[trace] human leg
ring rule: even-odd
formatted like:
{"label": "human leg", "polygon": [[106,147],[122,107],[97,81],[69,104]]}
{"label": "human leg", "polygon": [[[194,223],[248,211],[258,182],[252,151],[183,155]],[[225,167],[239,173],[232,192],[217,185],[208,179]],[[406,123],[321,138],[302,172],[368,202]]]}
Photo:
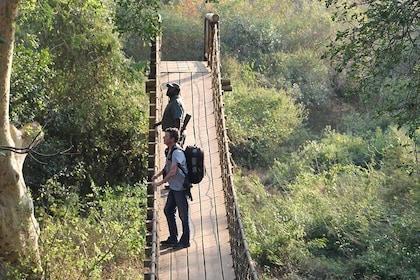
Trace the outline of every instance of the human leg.
{"label": "human leg", "polygon": [[190,241],[190,237],[189,216],[189,207],[186,195],[184,191],[178,191],[173,195],[175,196],[176,204],[178,208],[179,214],[182,224],[182,228],[183,232],[179,242],[180,245],[188,245],[189,247]]}
{"label": "human leg", "polygon": [[167,241],[169,242],[167,243],[174,243],[174,244],[178,242],[178,232],[176,224],[176,220],[175,216],[177,204],[176,203],[175,195],[175,191],[170,190],[168,194],[168,195],[164,209],[164,213],[166,217],[170,236],[169,237]]}

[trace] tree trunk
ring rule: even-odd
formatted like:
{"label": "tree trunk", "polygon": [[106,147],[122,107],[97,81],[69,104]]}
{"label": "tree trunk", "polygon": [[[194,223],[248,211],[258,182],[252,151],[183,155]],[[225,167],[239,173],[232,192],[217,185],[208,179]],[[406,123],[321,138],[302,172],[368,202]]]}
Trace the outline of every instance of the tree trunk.
{"label": "tree trunk", "polygon": [[[21,257],[30,262],[34,268],[40,268],[40,261],[38,249],[38,242],[39,228],[34,216],[33,202],[27,190],[24,180],[22,170],[26,154],[21,154],[6,150],[0,150],[0,264],[6,262],[17,263]],[[7,146],[17,148],[28,147],[36,133],[40,128],[39,124],[35,123],[27,125],[19,130],[9,123],[10,81],[12,64],[14,41],[14,34],[15,30],[14,26],[17,13],[19,0],[0,0],[0,146]]]}

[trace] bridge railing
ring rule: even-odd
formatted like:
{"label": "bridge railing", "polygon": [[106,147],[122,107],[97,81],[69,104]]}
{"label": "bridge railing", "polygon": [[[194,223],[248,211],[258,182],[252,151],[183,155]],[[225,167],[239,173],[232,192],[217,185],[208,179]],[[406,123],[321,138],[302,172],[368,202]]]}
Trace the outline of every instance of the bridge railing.
{"label": "bridge railing", "polygon": [[[159,35],[155,40],[151,42],[150,65],[150,70],[148,78],[146,82],[146,91],[149,95],[149,121],[148,144],[148,182],[152,182],[151,178],[156,172],[156,166],[160,166],[160,163],[156,163],[158,151],[158,145],[156,135],[156,129],[155,124],[158,120],[156,118],[157,107],[160,106],[159,93],[160,78],[159,67],[161,59],[160,56],[161,38]],[[155,188],[149,183],[147,187],[147,206],[146,229],[146,241],[144,267],[144,280],[154,280],[158,279],[159,242],[158,229],[158,205],[158,193]]]}
{"label": "bridge railing", "polygon": [[219,36],[219,16],[215,14],[207,14],[205,18],[205,26],[204,31],[205,35],[204,44],[204,57],[211,69],[214,107],[217,127],[217,135],[222,173],[222,177],[224,189],[231,248],[235,273],[237,279],[247,279],[258,280],[258,275],[253,262],[245,235],[240,213],[236,198],[233,177],[233,168],[228,143],[228,139],[226,129],[223,99],[223,88],[221,74]]}
{"label": "bridge railing", "polygon": [[[230,85],[222,85],[219,44],[219,16],[216,14],[207,14],[205,18],[204,35],[204,59],[208,64],[212,72],[213,99],[217,124],[218,144],[220,152],[222,175],[227,211],[227,216],[229,228],[231,249],[232,253],[235,272],[237,279],[248,279],[257,280],[258,276],[253,263],[246,239],[239,209],[236,199],[236,195],[233,180],[233,169],[229,150],[222,96],[223,96],[223,89],[229,90]],[[156,141],[156,129],[154,124],[157,122],[156,115],[157,108],[162,101],[159,98],[160,73],[159,72],[160,58],[161,38],[157,37],[152,43],[150,58],[150,71],[148,79],[146,83],[146,91],[149,95],[149,129],[148,152],[148,182],[151,182],[151,178],[156,171],[156,167],[161,165],[156,163],[158,151],[158,144]],[[147,189],[146,245],[145,249],[144,274],[144,280],[158,280],[159,240],[157,224],[158,198],[156,189],[149,183]]]}

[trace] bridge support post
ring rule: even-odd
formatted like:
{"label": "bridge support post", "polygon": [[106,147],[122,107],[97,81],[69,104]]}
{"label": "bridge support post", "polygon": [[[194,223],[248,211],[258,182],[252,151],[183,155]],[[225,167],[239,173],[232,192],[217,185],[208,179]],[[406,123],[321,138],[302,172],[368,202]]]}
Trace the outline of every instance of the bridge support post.
{"label": "bridge support post", "polygon": [[211,13],[207,13],[205,17],[204,26],[204,58],[203,60],[208,62],[208,66],[211,66],[211,57],[213,46],[214,37],[213,36],[215,35],[213,31],[215,25],[219,26],[219,15],[217,14]]}

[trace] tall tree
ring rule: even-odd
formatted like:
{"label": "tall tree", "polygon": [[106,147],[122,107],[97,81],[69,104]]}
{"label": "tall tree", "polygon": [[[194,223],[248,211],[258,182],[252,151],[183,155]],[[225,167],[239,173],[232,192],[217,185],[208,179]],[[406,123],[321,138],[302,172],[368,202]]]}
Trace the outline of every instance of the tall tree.
{"label": "tall tree", "polygon": [[10,85],[11,70],[13,54],[15,29],[14,25],[17,15],[19,0],[0,0],[0,33],[2,40],[0,43],[0,263],[7,262],[17,262],[20,257],[24,257],[39,267],[40,261],[38,250],[38,235],[39,227],[34,215],[33,203],[26,187],[22,172],[23,164],[28,151],[36,144],[33,140],[39,133],[39,124],[33,123],[25,126],[19,130],[10,124],[9,117]]}
{"label": "tall tree", "polygon": [[[40,39],[37,43],[50,50],[59,74],[55,83],[56,95],[62,100],[54,100],[55,104],[66,99],[69,105],[79,106],[79,116],[90,116],[97,112],[93,121],[89,117],[76,119],[85,130],[76,141],[87,145],[80,145],[84,150],[89,151],[90,144],[100,138],[97,142],[110,138],[110,131],[122,138],[126,135],[119,133],[120,117],[101,136],[95,135],[96,130],[82,122],[90,119],[92,125],[97,125],[103,131],[103,121],[109,119],[106,113],[112,114],[116,112],[116,107],[108,100],[110,95],[117,101],[116,94],[129,88],[121,85],[128,81],[117,78],[116,72],[122,76],[126,68],[122,69],[124,58],[118,53],[119,44],[109,25],[103,23],[112,19],[119,24],[115,29],[121,32],[140,32],[144,38],[153,37],[158,30],[157,10],[160,4],[158,0],[72,1],[71,5],[66,1],[36,1],[40,9],[29,1],[11,0],[0,0],[0,173],[0,267],[3,260],[14,262],[24,255],[26,259],[32,259],[39,265],[38,242],[38,225],[35,218],[31,198],[23,178],[22,168],[27,152],[34,147],[42,134],[38,123],[31,123],[18,130],[10,122],[9,112],[10,102],[10,84],[15,34],[15,27],[18,7],[23,8],[27,3],[30,8],[20,13],[21,20],[26,16],[40,25],[33,24],[29,28],[40,28],[41,30],[33,30]],[[113,164],[118,165],[117,160],[125,161],[126,155],[117,154]],[[64,124],[56,122],[57,131],[62,133]],[[87,160],[95,161],[92,154],[86,153]],[[130,129],[130,133],[138,136],[137,129]],[[93,98],[102,101],[108,98],[106,102],[94,102]],[[119,104],[118,111],[127,104]],[[72,106],[67,112],[75,113]],[[79,100],[79,102],[72,103],[68,100]],[[124,100],[129,103],[135,98]],[[114,146],[108,148],[114,153]],[[133,118],[132,115],[127,114],[127,118]],[[141,149],[131,148],[136,152]],[[121,148],[130,150],[129,146]],[[27,112],[33,108],[26,108]],[[73,99],[70,94],[75,94]]]}
{"label": "tall tree", "polygon": [[342,29],[337,32],[335,39],[329,46],[329,55],[338,61],[338,70],[348,72],[354,81],[356,94],[362,96],[362,100],[376,109],[380,115],[386,114],[392,117],[398,126],[407,128],[410,137],[416,138],[416,131],[420,126],[420,67],[419,63],[420,55],[419,29],[420,25],[420,5],[418,0],[384,0],[380,1],[374,0],[359,1],[355,0],[326,0],[326,4],[333,8],[333,19],[341,23]]}

